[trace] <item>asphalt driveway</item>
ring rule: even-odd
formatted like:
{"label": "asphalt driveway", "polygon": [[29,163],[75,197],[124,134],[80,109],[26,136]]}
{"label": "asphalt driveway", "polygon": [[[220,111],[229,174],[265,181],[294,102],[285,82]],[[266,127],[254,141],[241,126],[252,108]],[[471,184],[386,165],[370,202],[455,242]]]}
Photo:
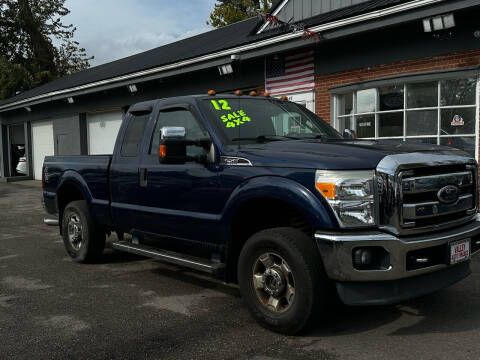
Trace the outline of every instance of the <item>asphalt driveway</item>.
{"label": "asphalt driveway", "polygon": [[480,257],[472,263],[473,275],[456,285],[432,295],[396,306],[359,308],[339,307],[331,310],[329,318],[319,319],[317,327],[300,336],[286,337],[264,330],[252,320],[242,302],[237,289],[212,280],[200,274],[140,257],[107,250],[101,264],[82,265],[72,262],[65,252],[57,229],[42,225],[43,213],[40,202],[41,188],[37,182],[0,184],[0,359],[101,359],[114,358],[137,359],[415,359],[480,359]]}

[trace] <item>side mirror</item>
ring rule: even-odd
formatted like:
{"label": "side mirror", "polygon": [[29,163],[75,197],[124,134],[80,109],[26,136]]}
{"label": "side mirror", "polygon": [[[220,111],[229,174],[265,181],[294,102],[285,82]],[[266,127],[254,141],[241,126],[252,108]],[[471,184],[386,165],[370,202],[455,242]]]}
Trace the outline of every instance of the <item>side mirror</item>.
{"label": "side mirror", "polygon": [[184,164],[187,160],[186,150],[187,146],[187,142],[185,136],[186,132],[184,127],[162,127],[160,133],[159,149],[158,150],[159,160],[161,163],[174,164]]}
{"label": "side mirror", "polygon": [[199,139],[195,141],[187,141],[187,145],[194,145],[197,149],[197,155],[187,156],[188,161],[194,161],[206,165],[211,164],[215,164],[216,160],[216,150],[215,146],[213,142],[210,138],[206,138],[202,139]]}
{"label": "side mirror", "polygon": [[355,131],[350,129],[345,129],[343,133],[343,137],[346,139],[355,139],[356,137]]}

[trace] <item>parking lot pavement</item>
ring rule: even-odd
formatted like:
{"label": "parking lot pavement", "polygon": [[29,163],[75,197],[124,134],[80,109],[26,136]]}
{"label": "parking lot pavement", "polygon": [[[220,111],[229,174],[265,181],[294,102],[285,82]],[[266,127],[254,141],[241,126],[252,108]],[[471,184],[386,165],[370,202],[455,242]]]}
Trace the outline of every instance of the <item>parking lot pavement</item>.
{"label": "parking lot pavement", "polygon": [[478,359],[480,355],[480,262],[478,258],[472,262],[473,275],[456,285],[432,295],[396,306],[357,308],[338,306],[328,318],[318,319],[314,328],[300,336],[286,337],[265,330],[256,324],[249,315],[236,289],[195,273],[147,259],[107,250],[101,264],[85,265],[73,263],[66,254],[56,228],[44,226],[40,186],[35,182],[0,184],[0,359],[104,359],[109,358],[142,359],[369,359]]}

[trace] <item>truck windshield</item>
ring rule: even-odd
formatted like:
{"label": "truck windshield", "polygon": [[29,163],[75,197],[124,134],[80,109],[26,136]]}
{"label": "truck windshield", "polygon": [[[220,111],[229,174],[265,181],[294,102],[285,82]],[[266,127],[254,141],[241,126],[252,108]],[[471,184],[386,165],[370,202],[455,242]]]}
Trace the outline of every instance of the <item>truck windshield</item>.
{"label": "truck windshield", "polygon": [[202,106],[210,119],[226,138],[228,143],[247,142],[282,141],[311,138],[327,139],[332,138],[338,139],[342,136],[322,120],[302,106],[291,102],[262,98],[255,99],[249,98],[223,98],[218,97],[202,100]]}

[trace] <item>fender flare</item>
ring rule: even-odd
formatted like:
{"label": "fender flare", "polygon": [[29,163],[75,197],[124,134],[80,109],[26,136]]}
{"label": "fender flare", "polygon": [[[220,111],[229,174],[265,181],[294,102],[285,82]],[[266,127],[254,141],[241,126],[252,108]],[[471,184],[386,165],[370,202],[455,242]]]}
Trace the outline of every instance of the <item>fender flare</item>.
{"label": "fender flare", "polygon": [[55,191],[57,195],[57,209],[60,210],[58,202],[58,192],[62,187],[66,185],[70,185],[74,186],[82,193],[84,198],[87,203],[88,211],[89,209],[90,214],[93,214],[91,206],[93,197],[87,184],[80,174],[73,170],[66,170],[61,176]]}
{"label": "fender flare", "polygon": [[281,201],[291,205],[299,211],[309,222],[314,228],[333,229],[338,229],[338,223],[329,205],[325,200],[318,197],[302,184],[294,180],[283,177],[270,175],[251,178],[243,182],[234,189],[225,206],[223,213],[221,222],[226,225],[226,228],[230,228],[236,211],[245,201],[261,198],[268,198]]}

